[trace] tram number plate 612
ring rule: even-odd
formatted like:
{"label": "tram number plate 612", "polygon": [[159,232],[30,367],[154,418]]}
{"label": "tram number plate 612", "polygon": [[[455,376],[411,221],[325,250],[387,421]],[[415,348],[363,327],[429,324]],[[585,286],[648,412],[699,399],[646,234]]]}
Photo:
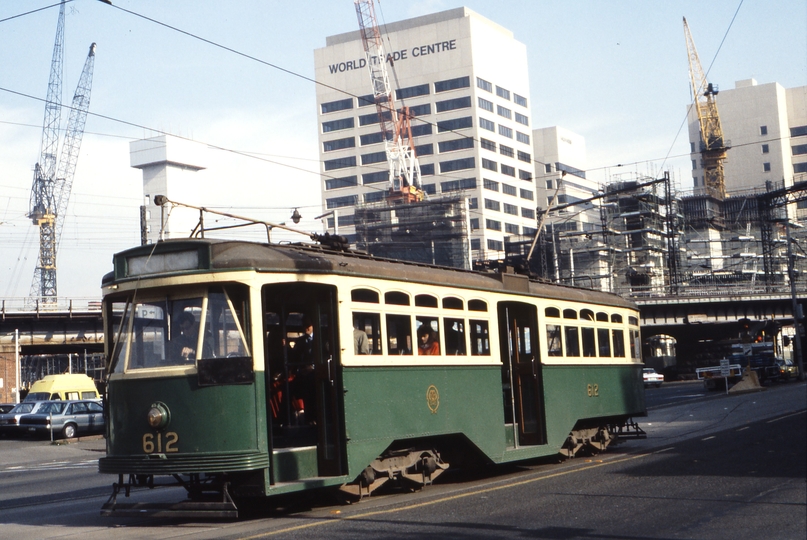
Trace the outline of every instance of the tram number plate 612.
{"label": "tram number plate 612", "polygon": [[159,453],[169,453],[178,452],[177,444],[178,442],[178,434],[174,432],[168,432],[163,435],[162,433],[153,434],[149,433],[144,434],[142,438],[142,446],[143,450],[146,454]]}
{"label": "tram number plate 612", "polygon": [[587,393],[588,397],[599,397],[599,389],[598,384],[588,384],[587,387]]}

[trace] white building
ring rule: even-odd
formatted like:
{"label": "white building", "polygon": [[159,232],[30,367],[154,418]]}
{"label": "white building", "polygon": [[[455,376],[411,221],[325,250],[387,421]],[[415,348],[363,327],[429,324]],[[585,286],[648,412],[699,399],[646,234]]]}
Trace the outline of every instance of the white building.
{"label": "white building", "polygon": [[[768,180],[779,186],[791,186],[793,182],[807,179],[807,86],[787,89],[776,83],[758,84],[753,78],[736,82],[734,89],[720,90],[716,100],[725,142],[731,147],[724,165],[725,173],[725,187],[727,192],[764,187]],[[704,174],[700,156],[700,134],[696,110],[691,107],[688,120],[693,180],[696,194],[702,191]]]}
{"label": "white building", "polygon": [[[460,192],[469,198],[473,258],[502,258],[504,236],[533,233],[536,225],[536,204],[526,48],[508,30],[466,8],[460,8],[384,25],[383,39],[386,54],[393,60],[388,65],[391,86],[395,89],[396,106],[408,105],[416,116],[412,123],[414,142],[421,167],[423,190],[431,196]],[[372,90],[359,30],[326,38],[326,46],[315,51],[320,156],[322,163],[322,193],[325,212],[337,210],[339,234],[353,235],[353,208],[358,204],[383,200],[388,190],[388,167],[375,105],[367,97]],[[335,226],[332,215],[327,227]]]}

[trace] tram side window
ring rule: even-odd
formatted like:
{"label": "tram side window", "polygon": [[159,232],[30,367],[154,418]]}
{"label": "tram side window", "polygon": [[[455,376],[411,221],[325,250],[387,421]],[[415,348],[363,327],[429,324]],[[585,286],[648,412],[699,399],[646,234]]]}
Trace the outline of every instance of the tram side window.
{"label": "tram side window", "polygon": [[561,333],[561,325],[548,324],[546,325],[547,345],[547,352],[549,356],[563,356],[563,351]]}
{"label": "tram side window", "polygon": [[578,327],[570,326],[565,326],[566,357],[580,357],[580,344]]}
{"label": "tram side window", "polygon": [[[382,354],[381,339],[380,314],[375,313],[353,312],[354,342],[354,354],[365,354],[378,355]],[[363,332],[366,339],[366,347],[362,345],[362,336],[356,332]]]}
{"label": "tram side window", "polygon": [[387,341],[387,350],[389,355],[413,355],[413,348],[410,317],[406,315],[398,315],[388,314],[386,317]]}
{"label": "tram side window", "polygon": [[469,323],[470,327],[471,349],[471,354],[474,356],[490,356],[490,347],[488,325],[488,321],[480,320],[470,320]]}
{"label": "tram side window", "polygon": [[611,348],[610,333],[607,328],[597,328],[597,333],[599,348],[599,357],[611,357]]}
{"label": "tram side window", "polygon": [[639,330],[629,330],[630,338],[629,342],[631,358],[637,359],[640,358],[640,353]]}
{"label": "tram side window", "polygon": [[625,354],[624,331],[621,329],[612,329],[613,345],[613,357],[625,358]]}
{"label": "tram side window", "polygon": [[443,353],[440,347],[440,337],[437,317],[423,317],[421,316],[416,318],[416,328],[418,352],[419,355],[439,355]]}
{"label": "tram side window", "polygon": [[450,355],[463,356],[467,355],[466,347],[465,328],[465,322],[463,319],[445,318],[443,320],[444,330],[445,354]]}
{"label": "tram side window", "polygon": [[209,294],[204,336],[203,337],[202,358],[216,357],[244,357],[249,355],[246,340],[247,333],[244,322],[244,315],[246,303],[245,299],[230,295],[224,290],[217,292],[212,290]]}
{"label": "tram side window", "polygon": [[596,347],[595,332],[594,328],[583,327],[581,331],[583,354],[584,357],[596,357]]}

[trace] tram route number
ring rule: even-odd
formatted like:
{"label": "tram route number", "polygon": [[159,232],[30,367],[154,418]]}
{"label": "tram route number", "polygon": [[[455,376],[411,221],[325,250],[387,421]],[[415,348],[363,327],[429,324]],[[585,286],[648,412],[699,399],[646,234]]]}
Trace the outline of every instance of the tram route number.
{"label": "tram route number", "polygon": [[588,384],[587,387],[587,393],[588,397],[599,397],[599,389],[598,384]]}
{"label": "tram route number", "polygon": [[156,435],[149,433],[144,434],[142,438],[142,446],[143,450],[146,454],[159,453],[172,453],[180,451],[176,447],[178,440],[178,434],[175,432],[166,432],[164,438],[162,433],[157,433]]}

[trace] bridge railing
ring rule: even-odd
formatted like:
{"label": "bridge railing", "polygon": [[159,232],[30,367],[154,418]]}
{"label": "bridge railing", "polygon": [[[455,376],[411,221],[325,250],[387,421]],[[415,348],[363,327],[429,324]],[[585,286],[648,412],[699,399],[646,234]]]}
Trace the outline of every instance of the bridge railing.
{"label": "bridge railing", "polygon": [[8,298],[0,298],[0,317],[10,314],[65,312],[79,312],[100,311],[102,302],[100,298],[96,297],[77,297],[71,298],[61,297],[57,298],[47,297],[36,298],[24,297],[10,297]]}

